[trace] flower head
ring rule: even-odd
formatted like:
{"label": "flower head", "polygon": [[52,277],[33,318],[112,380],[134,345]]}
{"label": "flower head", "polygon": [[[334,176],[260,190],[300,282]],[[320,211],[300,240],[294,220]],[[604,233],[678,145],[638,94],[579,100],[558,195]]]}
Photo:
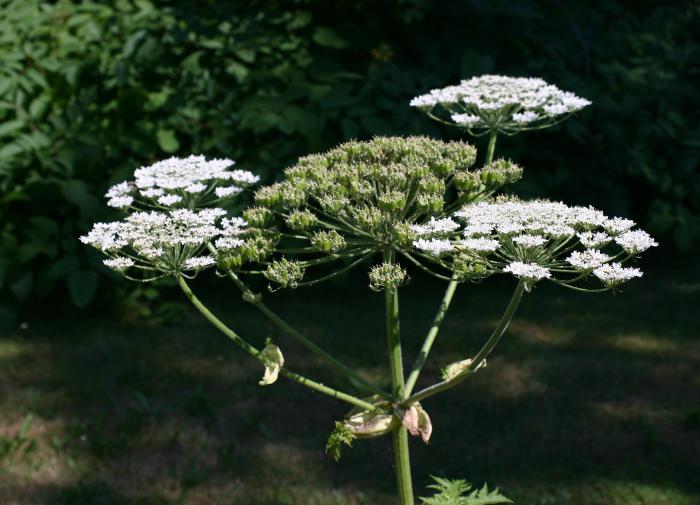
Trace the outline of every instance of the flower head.
{"label": "flower head", "polygon": [[613,263],[609,264],[606,264],[597,268],[592,273],[605,284],[611,287],[616,286],[633,278],[642,277],[643,273],[637,268],[624,267],[619,263]]}
{"label": "flower head", "polygon": [[134,181],[118,183],[110,188],[106,194],[108,205],[118,208],[128,208],[134,206],[140,206],[169,208],[173,207],[192,208],[219,204],[221,200],[235,196],[244,189],[258,182],[259,177],[245,170],[230,170],[235,162],[228,159],[217,159],[207,160],[202,156],[192,156],[185,158],[172,157],[138,169],[134,173]]}
{"label": "flower head", "polygon": [[484,75],[464,80],[456,85],[430,91],[411,100],[410,105],[425,111],[432,115],[442,109],[457,126],[464,128],[476,135],[490,131],[500,131],[510,134],[526,130],[546,127],[591,104],[591,102],[537,78],[526,78],[495,75]]}
{"label": "flower head", "polygon": [[510,273],[530,283],[534,283],[540,280],[551,277],[551,273],[547,268],[535,263],[526,263],[519,261],[514,261],[506,266],[502,271]]}
{"label": "flower head", "polygon": [[[478,279],[498,273],[509,273],[531,284],[546,279],[568,286],[588,276],[592,273],[610,287],[635,277],[636,269],[627,269],[620,264],[611,271],[610,262],[620,258],[625,261],[657,243],[643,230],[628,230],[635,223],[621,218],[609,218],[602,212],[591,207],[569,206],[563,203],[538,200],[522,201],[511,198],[500,198],[493,201],[468,204],[450,216],[440,219],[461,224],[459,228],[449,226],[449,231],[440,236],[429,236],[413,241],[414,247],[439,266],[452,271],[463,279]],[[618,234],[614,239],[608,232]]]}
{"label": "flower head", "polygon": [[[409,258],[414,263],[424,261],[426,256],[438,257],[454,249],[453,239],[459,236],[460,223],[446,214],[445,209],[456,196],[462,201],[480,201],[504,185],[516,181],[522,175],[522,169],[512,162],[499,159],[478,170],[470,169],[475,159],[475,149],[465,142],[444,142],[424,137],[377,137],[370,141],[345,143],[330,151],[301,158],[295,165],[287,169],[281,182],[255,192],[256,207],[269,209],[282,218],[287,237],[299,243],[289,247],[292,254],[317,256],[302,261],[310,265],[327,265],[344,260],[341,269],[351,268],[374,255],[384,255],[388,249],[399,256],[417,253]],[[372,286],[379,286],[378,280],[373,277]],[[316,283],[315,279],[304,283]]]}
{"label": "flower head", "polygon": [[199,271],[215,265],[217,259],[210,255],[201,255],[208,243],[214,244],[223,251],[229,252],[242,247],[244,243],[241,237],[248,232],[246,224],[241,218],[225,219],[226,211],[218,208],[211,208],[197,211],[180,209],[164,212],[159,211],[137,212],[127,215],[123,220],[107,223],[96,223],[88,234],[79,238],[83,243],[93,246],[110,257],[104,261],[106,266],[120,272],[125,272],[130,269],[140,269],[146,272],[161,274],[174,274],[190,271]]}

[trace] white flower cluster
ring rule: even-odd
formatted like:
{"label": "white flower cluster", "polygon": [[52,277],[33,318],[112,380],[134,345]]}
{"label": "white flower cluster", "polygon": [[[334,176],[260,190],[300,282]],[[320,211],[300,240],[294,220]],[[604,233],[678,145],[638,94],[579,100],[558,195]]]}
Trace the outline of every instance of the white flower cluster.
{"label": "white flower cluster", "polygon": [[594,275],[607,285],[614,286],[636,277],[642,277],[642,272],[637,268],[630,268],[624,267],[618,262],[610,264],[606,264],[598,268],[593,271]]}
{"label": "white flower cluster", "polygon": [[246,232],[246,223],[240,218],[225,219],[226,211],[219,208],[197,210],[177,209],[165,212],[157,211],[132,213],[120,221],[105,223],[96,223],[87,235],[80,237],[81,241],[96,248],[111,257],[104,261],[105,265],[121,273],[133,267],[157,273],[174,273],[186,271],[198,271],[214,265],[216,261],[211,255],[202,255],[208,242],[214,242],[223,249],[229,251],[241,246],[243,242],[240,237]]}
{"label": "white flower cluster", "polygon": [[551,277],[551,272],[546,268],[534,263],[526,263],[519,261],[515,261],[508,264],[503,270],[504,272],[508,272],[519,278],[521,278],[531,283],[534,283],[542,279]]}
{"label": "white flower cluster", "polygon": [[[591,207],[569,206],[559,202],[503,200],[492,202],[483,202],[467,205],[449,218],[437,219],[421,227],[414,227],[415,231],[429,237],[416,239],[412,246],[449,269],[446,257],[451,255],[455,260],[451,266],[458,264],[457,259],[467,260],[480,265],[480,270],[490,273],[507,272],[532,284],[542,279],[551,279],[564,283],[580,279],[592,273],[611,288],[642,273],[637,269],[622,266],[622,262],[659,244],[643,230],[631,230],[635,223],[627,219],[607,217],[604,213]],[[464,225],[458,234],[456,226],[446,224],[458,220]],[[569,274],[569,278],[554,279],[555,274]],[[603,253],[602,248],[610,249]]]}
{"label": "white flower cluster", "polygon": [[427,223],[411,225],[411,229],[415,232],[416,236],[421,237],[437,235],[448,233],[456,230],[460,228],[460,224],[449,218],[436,219],[432,216]]}
{"label": "white flower cluster", "polygon": [[140,168],[135,171],[135,180],[131,182],[122,182],[111,187],[106,194],[108,205],[118,208],[128,208],[141,201],[151,207],[163,208],[180,207],[191,207],[215,204],[226,198],[234,196],[247,187],[258,182],[259,177],[246,170],[230,170],[235,162],[228,159],[217,159],[207,160],[202,156],[192,156],[185,158],[172,157],[149,166]]}
{"label": "white flower cluster", "polygon": [[430,238],[432,239],[419,239],[413,242],[414,247],[437,257],[445,253],[452,251],[455,248],[450,240],[446,239]]}
{"label": "white flower cluster", "polygon": [[454,124],[465,128],[473,132],[502,131],[509,134],[530,129],[546,127],[591,104],[591,102],[570,92],[563,91],[539,78],[522,78],[494,75],[484,75],[461,81],[460,84],[432,90],[428,93],[411,99],[410,105],[421,109],[432,115],[435,108],[440,107],[446,111]]}

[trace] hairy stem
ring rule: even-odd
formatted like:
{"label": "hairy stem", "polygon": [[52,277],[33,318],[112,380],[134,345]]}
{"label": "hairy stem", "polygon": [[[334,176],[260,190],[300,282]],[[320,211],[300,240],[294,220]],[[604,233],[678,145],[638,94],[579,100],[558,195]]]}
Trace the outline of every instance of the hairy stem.
{"label": "hairy stem", "polygon": [[[385,289],[385,309],[387,342],[390,361],[392,392],[398,399],[403,400],[405,396],[403,363],[400,336],[399,313],[399,302],[397,288]],[[410,460],[407,429],[402,425],[392,433],[395,472],[399,493],[400,505],[414,505]],[[385,263],[392,263],[394,259],[394,251],[388,248],[384,252],[383,258]]]}
{"label": "hairy stem", "polygon": [[517,286],[505,311],[491,335],[474,358],[468,367],[457,376],[450,380],[446,380],[424,389],[413,395],[405,399],[402,403],[403,406],[408,406],[412,404],[423,400],[457,385],[473,373],[482,362],[489,355],[505,332],[522,298],[525,288],[525,283],[521,280]]}
{"label": "hairy stem", "polygon": [[435,317],[406,382],[405,387],[405,395],[410,395],[417,382],[418,378],[433,344],[438,334],[443,321],[450,305],[458,284],[454,274],[452,279],[449,283],[447,287]]}
{"label": "hairy stem", "polygon": [[[177,280],[182,290],[190,301],[204,317],[226,336],[254,358],[265,365],[265,360],[260,354],[259,350],[250,344],[231,329],[211,312],[194,294],[185,280],[182,276],[178,276]],[[351,395],[339,391],[312,380],[303,376],[290,371],[285,368],[281,368],[280,374],[296,382],[319,392],[346,402],[366,410],[375,410],[375,406]]]}

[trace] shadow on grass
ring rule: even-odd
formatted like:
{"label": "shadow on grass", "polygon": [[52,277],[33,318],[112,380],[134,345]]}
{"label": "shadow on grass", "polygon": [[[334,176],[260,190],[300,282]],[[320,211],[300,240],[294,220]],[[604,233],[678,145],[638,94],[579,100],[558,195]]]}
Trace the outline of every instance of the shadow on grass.
{"label": "shadow on grass", "polygon": [[[0,436],[11,437],[28,411],[37,417],[28,435],[35,441],[33,450],[3,456],[0,478],[0,503],[131,504],[198,503],[350,505],[394,503],[390,444],[386,438],[359,442],[336,465],[322,451],[332,424],[348,409],[343,405],[285,381],[263,389],[256,384],[263,370],[187,308],[181,323],[161,326],[134,325],[100,318],[75,320],[54,314],[51,321],[31,321],[29,330],[0,339]],[[631,284],[621,296],[575,294],[542,285],[526,298],[513,325],[487,366],[461,387],[424,402],[436,429],[429,447],[412,440],[417,495],[421,495],[430,473],[499,485],[519,503],[623,504],[642,503],[681,505],[700,501],[700,422],[694,420],[700,406],[700,337],[694,314],[700,298],[700,276],[651,271],[643,283]],[[381,297],[366,290],[303,290],[297,294],[268,296],[270,305],[325,348],[335,350],[368,377],[386,381]],[[441,365],[472,355],[499,316],[512,286],[504,280],[460,289],[421,381],[426,384],[437,379]],[[207,296],[216,312],[259,345],[269,336],[283,348],[289,368],[350,389],[348,384],[279,333],[232,292]],[[402,291],[402,324],[409,366],[442,292],[440,284],[420,281]]]}

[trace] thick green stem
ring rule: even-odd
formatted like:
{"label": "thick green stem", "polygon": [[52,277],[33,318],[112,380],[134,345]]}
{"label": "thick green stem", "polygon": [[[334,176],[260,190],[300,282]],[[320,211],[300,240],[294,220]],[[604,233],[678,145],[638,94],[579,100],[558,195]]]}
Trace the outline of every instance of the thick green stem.
{"label": "thick green stem", "polygon": [[[226,336],[254,358],[265,365],[265,360],[261,355],[259,350],[243,339],[218,318],[196,297],[183,277],[179,276],[178,281],[181,288],[189,300],[206,319]],[[351,395],[341,392],[283,368],[281,368],[280,374],[296,382],[314,390],[341,400],[363,409],[372,411],[375,410],[375,406]]]}
{"label": "thick green stem", "polygon": [[[400,400],[405,399],[404,376],[400,335],[398,290],[394,288],[385,290],[386,331],[391,373],[392,393]],[[414,505],[410,460],[407,429],[403,425],[392,433],[395,472],[399,493],[400,505]],[[392,264],[394,257],[393,250],[387,249],[384,253],[384,261]]]}
{"label": "thick green stem", "polygon": [[492,162],[494,155],[495,148],[497,136],[498,134],[496,130],[491,130],[489,137],[489,142],[486,157],[485,164],[488,164]]}
{"label": "thick green stem", "polygon": [[497,344],[505,332],[522,298],[525,288],[525,283],[521,280],[517,286],[505,311],[494,330],[487,341],[473,359],[468,367],[457,376],[449,380],[446,380],[424,389],[413,395],[403,400],[402,405],[407,406],[425,399],[455,386],[464,380],[476,370],[487,357]]}
{"label": "thick green stem", "polygon": [[406,382],[405,387],[405,395],[410,395],[413,390],[433,344],[438,334],[443,321],[450,305],[458,284],[454,274],[452,279],[449,283],[447,287],[435,317]]}

